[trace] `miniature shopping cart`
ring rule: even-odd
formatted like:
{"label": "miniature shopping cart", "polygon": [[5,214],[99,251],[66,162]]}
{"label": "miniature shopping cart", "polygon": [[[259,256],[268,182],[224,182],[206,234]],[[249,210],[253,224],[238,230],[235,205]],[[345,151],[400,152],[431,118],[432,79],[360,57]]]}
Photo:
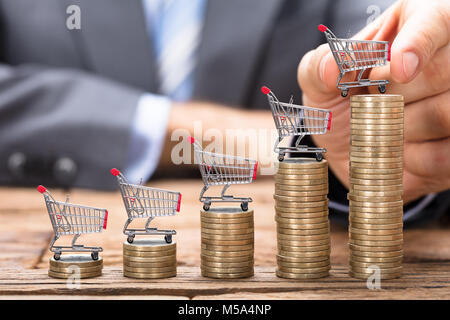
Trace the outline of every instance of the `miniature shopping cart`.
{"label": "miniature shopping cart", "polygon": [[[164,235],[164,238],[167,243],[172,243],[172,236],[177,234],[175,230],[163,230],[148,226],[155,217],[173,216],[180,211],[181,199],[181,193],[148,187],[141,185],[130,184],[122,173],[113,167],[111,174],[117,177],[119,187],[128,217],[123,229],[123,233],[127,236],[127,241],[132,244],[136,235]],[[144,229],[128,228],[132,221],[137,218],[146,218],[147,220]]]}
{"label": "miniature shopping cart", "polygon": [[[50,251],[54,253],[54,260],[60,260],[62,252],[91,252],[91,256],[93,260],[98,260],[98,253],[104,250],[100,247],[89,247],[75,243],[81,234],[98,233],[107,227],[108,210],[104,209],[78,205],[69,203],[69,198],[67,197],[65,202],[56,201],[44,186],[38,186],[37,190],[44,196],[51,223],[55,234],[50,244]],[[74,235],[71,246],[55,246],[55,242],[59,239],[61,235]]]}
{"label": "miniature shopping cart", "polygon": [[[328,110],[303,106],[295,105],[294,106],[292,96],[289,103],[280,102],[272,91],[268,87],[262,86],[261,91],[267,95],[272,112],[273,117],[279,136],[274,145],[274,152],[278,153],[278,157],[279,161],[283,161],[286,153],[314,153],[317,161],[323,160],[323,153],[326,152],[326,148],[310,147],[304,145],[300,145],[301,140],[307,135],[320,134],[325,134],[331,127],[332,112]],[[279,145],[285,137],[297,137],[293,147],[280,147]]]}
{"label": "miniature shopping cart", "polygon": [[[233,184],[245,184],[250,183],[255,179],[257,170],[257,161],[240,157],[220,154],[204,151],[199,143],[193,137],[189,137],[190,143],[194,145],[195,156],[199,166],[204,186],[201,191],[199,199],[203,204],[203,208],[205,211],[209,210],[212,202],[241,202],[240,206],[243,211],[248,211],[248,202],[252,202],[252,199],[248,197],[235,197],[231,195],[225,195],[226,190]],[[204,196],[204,193],[208,190],[210,186],[218,186],[223,185],[221,196]]]}
{"label": "miniature shopping cart", "polygon": [[[341,91],[343,97],[347,97],[349,88],[371,86],[378,86],[379,92],[386,93],[386,84],[389,84],[388,80],[375,80],[363,79],[362,76],[367,69],[385,65],[390,59],[390,47],[389,42],[385,41],[358,40],[346,39],[340,39],[336,37],[330,29],[323,25],[319,25],[318,29],[324,33],[340,72],[337,82],[337,86]],[[340,83],[346,72],[359,71],[356,81]]]}

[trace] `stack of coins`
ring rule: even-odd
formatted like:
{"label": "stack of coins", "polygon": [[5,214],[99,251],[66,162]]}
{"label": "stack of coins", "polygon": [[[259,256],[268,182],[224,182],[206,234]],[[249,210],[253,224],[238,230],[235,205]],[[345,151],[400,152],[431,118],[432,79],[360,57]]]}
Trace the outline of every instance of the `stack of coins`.
{"label": "stack of coins", "polygon": [[392,279],[400,276],[402,271],[403,244],[402,221],[403,214],[402,187],[403,159],[403,121],[404,101],[401,95],[359,95],[351,97],[351,136],[350,159],[350,188],[348,196],[350,207],[350,213],[349,217],[350,275],[360,279],[366,279],[376,272],[380,274],[380,279]]}
{"label": "stack of coins", "polygon": [[211,278],[226,279],[244,278],[253,276],[254,272],[254,217],[253,210],[243,211],[239,208],[225,208],[212,208],[208,211],[201,210],[201,270],[202,276]]}
{"label": "stack of coins", "polygon": [[102,275],[103,260],[100,256],[98,260],[93,260],[90,255],[85,255],[80,254],[76,255],[61,255],[60,259],[56,260],[52,257],[49,261],[49,269],[48,273],[49,277],[65,279],[72,277],[79,277],[80,279],[87,278],[97,277]]}
{"label": "stack of coins", "polygon": [[175,241],[169,244],[162,239],[135,239],[132,244],[125,242],[123,244],[123,266],[124,276],[132,278],[143,279],[154,279],[174,277],[177,273],[176,246]]}
{"label": "stack of coins", "polygon": [[328,276],[330,268],[330,233],[328,217],[328,164],[326,160],[319,162],[310,158],[291,158],[279,163],[277,172],[275,176],[275,218],[277,225],[277,234],[278,248],[276,273],[278,277],[293,279],[313,279]]}

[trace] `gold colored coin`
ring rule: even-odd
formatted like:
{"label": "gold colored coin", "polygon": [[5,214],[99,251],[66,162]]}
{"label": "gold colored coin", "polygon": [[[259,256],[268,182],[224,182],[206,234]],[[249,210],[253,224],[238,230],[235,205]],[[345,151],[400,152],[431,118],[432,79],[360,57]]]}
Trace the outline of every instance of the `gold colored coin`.
{"label": "gold colored coin", "polygon": [[351,239],[367,241],[388,241],[399,240],[403,240],[403,234],[387,235],[369,235],[354,233],[350,231],[350,237]]}
{"label": "gold colored coin", "polygon": [[243,256],[225,257],[217,256],[219,257],[214,256],[210,256],[202,254],[201,255],[201,259],[208,262],[219,263],[254,263],[254,259],[253,255],[249,256]]}
{"label": "gold colored coin", "polygon": [[305,247],[311,247],[316,246],[329,245],[330,243],[330,239],[312,240],[305,240],[299,241],[283,239],[278,238],[277,243],[281,246]]}
{"label": "gold colored coin", "polygon": [[[388,280],[395,279],[401,277],[401,272],[397,273],[381,273],[379,276],[380,280]],[[364,274],[350,271],[349,274],[350,276],[354,278],[361,279],[365,280],[370,277],[373,276],[374,272]]]}
{"label": "gold colored coin", "polygon": [[275,204],[277,208],[306,208],[323,207],[328,205],[328,200],[317,201],[313,202],[287,202],[275,200]]}
{"label": "gold colored coin", "polygon": [[355,212],[358,212],[364,214],[388,214],[392,212],[397,212],[403,208],[402,206],[384,207],[378,207],[380,208],[374,207],[366,207],[358,206],[359,204],[352,201],[350,204],[350,209]]}
{"label": "gold colored coin", "polygon": [[127,277],[139,279],[158,279],[174,277],[177,275],[176,269],[175,271],[168,272],[150,273],[137,273],[126,271],[124,269],[124,276]]}
{"label": "gold colored coin", "polygon": [[93,260],[90,255],[76,254],[78,255],[61,255],[59,260],[55,260],[52,256],[49,260],[49,263],[52,268],[52,266],[62,268],[72,266],[77,266],[81,268],[89,267],[102,266],[103,264],[103,260],[100,255],[98,260]]}
{"label": "gold colored coin", "polygon": [[354,249],[350,252],[351,256],[356,256],[366,258],[397,258],[401,256],[403,256],[403,250],[393,251],[360,251]]}
{"label": "gold colored coin", "polygon": [[294,235],[287,235],[278,233],[277,235],[277,239],[280,240],[302,241],[319,240],[329,240],[330,237],[328,233],[321,234],[315,235],[298,236]]}
{"label": "gold colored coin", "polygon": [[327,250],[330,250],[330,244],[323,245],[309,246],[290,246],[282,245],[278,244],[277,246],[279,251],[279,253],[288,251],[293,253],[296,252],[304,252],[302,253],[309,252],[315,252],[313,251],[319,252]]}
{"label": "gold colored coin", "polygon": [[325,257],[329,258],[330,256],[330,251],[328,248],[327,250],[317,251],[292,251],[280,250],[279,249],[278,254],[284,256],[284,257],[301,258],[312,258]]}
{"label": "gold colored coin", "polygon": [[376,119],[370,118],[372,119],[362,118],[356,118],[352,117],[350,121],[351,124],[357,124],[366,125],[364,124],[373,125],[380,125],[378,124],[384,125],[399,124],[403,124],[405,119],[401,118],[380,118]]}
{"label": "gold colored coin", "polygon": [[320,273],[328,271],[332,268],[331,267],[330,265],[322,267],[310,268],[299,268],[287,267],[280,265],[278,265],[278,270],[283,271],[281,272],[296,273],[307,274],[316,273]]}
{"label": "gold colored coin", "polygon": [[301,174],[303,175],[296,174],[276,175],[275,178],[281,180],[298,180],[302,181],[319,180],[319,179],[326,180],[328,179],[328,172],[321,174]]}
{"label": "gold colored coin", "polygon": [[135,239],[131,245],[127,242],[123,242],[123,249],[128,251],[147,252],[167,251],[176,249],[176,242],[168,243],[164,240],[160,239]]}
{"label": "gold colored coin", "polygon": [[123,267],[124,271],[128,272],[137,273],[145,273],[150,274],[159,273],[163,273],[176,272],[176,265],[165,267],[158,267],[154,268],[146,267],[133,267],[125,265]]}
{"label": "gold colored coin", "polygon": [[211,219],[201,218],[201,223],[210,224],[234,224],[247,223],[251,223],[253,222],[253,218],[251,217],[252,218],[247,218],[227,219]]}
{"label": "gold colored coin", "polygon": [[390,230],[369,230],[361,229],[350,227],[349,230],[350,233],[356,234],[372,236],[379,236],[394,235],[398,235],[402,234],[402,230],[398,230],[394,229]]}
{"label": "gold colored coin", "polygon": [[374,224],[358,223],[350,221],[350,226],[355,228],[369,230],[389,230],[396,229],[401,230],[403,227],[403,223],[385,224]]}
{"label": "gold colored coin", "polygon": [[356,245],[358,244],[349,243],[350,251],[352,252],[356,251],[363,252],[379,252],[377,253],[384,252],[389,252],[402,250],[403,247],[402,244],[398,245],[390,246],[377,246],[379,247],[374,246]]}
{"label": "gold colored coin", "polygon": [[278,168],[291,169],[316,169],[326,167],[328,166],[328,163],[326,159],[323,160],[319,162],[314,159],[310,158],[292,158],[288,159],[284,159],[284,161],[280,162],[278,162]]}
{"label": "gold colored coin", "polygon": [[206,245],[225,246],[236,246],[247,245],[251,245],[254,243],[254,239],[233,240],[213,240],[202,237],[201,239],[201,243]]}
{"label": "gold colored coin", "polygon": [[350,220],[354,223],[373,224],[391,224],[402,223],[402,217],[390,218],[386,219],[376,218],[370,219],[366,218],[362,218],[354,216],[350,216]]}
{"label": "gold colored coin", "polygon": [[395,102],[403,104],[404,99],[402,95],[386,94],[363,94],[359,95],[354,95],[350,97],[350,101],[352,106],[357,103],[366,104],[377,102],[378,103],[385,102],[391,105]]}
{"label": "gold colored coin", "polygon": [[363,141],[351,140],[351,146],[367,146],[372,147],[395,146],[401,146],[405,143],[401,140],[397,141]]}
{"label": "gold colored coin", "polygon": [[219,224],[209,223],[205,223],[201,222],[201,228],[211,229],[228,230],[247,229],[255,227],[253,222],[242,223],[230,224]]}
{"label": "gold colored coin", "polygon": [[235,235],[237,236],[254,235],[254,228],[249,228],[230,230],[210,229],[203,226],[201,226],[201,232],[206,234],[217,235],[229,235],[227,236]]}
{"label": "gold colored coin", "polygon": [[[369,267],[363,267],[351,266],[351,271],[357,273],[364,274],[366,273],[373,274],[374,270]],[[386,268],[379,268],[380,273],[383,274],[383,273],[388,274],[392,274],[392,273],[396,274],[400,272],[402,272],[402,266],[396,266],[398,267]]]}
{"label": "gold colored coin", "polygon": [[173,255],[177,254],[175,249],[171,249],[166,251],[157,251],[153,252],[149,251],[138,251],[128,250],[124,248],[123,251],[123,255],[128,256],[146,258],[152,258],[166,256]]}
{"label": "gold colored coin", "polygon": [[389,213],[381,214],[383,213],[363,213],[350,207],[350,216],[353,217],[367,219],[382,219],[397,218],[399,219],[403,217],[403,211],[402,209],[398,209]]}
{"label": "gold colored coin", "polygon": [[400,174],[389,174],[385,175],[379,174],[381,175],[371,174],[363,174],[351,172],[349,176],[353,179],[368,180],[401,180],[403,176],[402,176],[401,172]]}
{"label": "gold colored coin", "polygon": [[277,254],[276,257],[277,257],[277,261],[285,263],[298,263],[317,262],[322,262],[324,261],[329,263],[329,256],[325,255],[314,257],[292,257],[284,256]]}
{"label": "gold colored coin", "polygon": [[[375,135],[360,135],[352,134],[351,137],[351,141],[357,141],[378,142],[387,142],[397,141],[401,141],[405,140],[403,134],[393,135],[388,135],[387,132],[385,134]],[[382,132],[384,131],[379,131]]]}
{"label": "gold colored coin", "polygon": [[316,279],[325,277],[329,276],[329,272],[328,271],[320,273],[315,273],[307,274],[283,272],[283,271],[277,269],[276,271],[276,275],[281,278],[292,279],[298,279],[296,280],[303,279],[301,280],[310,279]]}
{"label": "gold colored coin", "polygon": [[394,257],[381,257],[383,258],[377,257],[362,257],[355,255],[351,254],[350,256],[350,260],[356,262],[361,262],[373,264],[380,263],[399,263],[401,264],[403,259],[403,255]]}
{"label": "gold colored coin", "polygon": [[327,219],[328,217],[328,210],[320,212],[304,213],[288,213],[280,212],[276,211],[276,216],[280,217],[281,218],[294,218],[298,219],[313,218],[323,218]]}
{"label": "gold colored coin", "polygon": [[284,185],[277,183],[275,183],[275,192],[286,190],[285,191],[305,192],[306,191],[326,191],[328,194],[328,183],[317,185],[306,186],[290,185]]}
{"label": "gold colored coin", "polygon": [[402,200],[396,201],[382,202],[362,201],[358,201],[352,200],[351,203],[352,207],[357,207],[376,208],[391,208],[396,207],[403,206],[403,202]]}
{"label": "gold colored coin", "polygon": [[350,184],[353,185],[377,186],[388,186],[399,185],[403,185],[403,183],[402,179],[384,180],[380,179],[374,180],[376,179],[359,179],[350,177]]}
{"label": "gold colored coin", "polygon": [[288,197],[308,197],[321,196],[325,196],[329,193],[328,192],[327,190],[315,191],[310,191],[298,192],[292,191],[276,190],[275,192],[275,196]]}
{"label": "gold colored coin", "polygon": [[74,272],[70,273],[55,272],[51,270],[49,270],[48,273],[49,276],[54,278],[65,279],[71,278],[75,275],[81,279],[83,279],[101,276],[102,275],[102,271],[101,270],[99,271],[83,273],[79,273],[74,270]]}
{"label": "gold colored coin", "polygon": [[307,202],[326,201],[327,199],[327,195],[313,196],[293,197],[284,196],[274,195],[274,199],[278,201],[293,202]]}
{"label": "gold colored coin", "polygon": [[277,216],[275,217],[275,221],[276,221],[282,224],[294,224],[292,225],[299,224],[304,224],[302,223],[309,224],[315,224],[319,223],[328,222],[328,219],[326,218],[321,217],[319,218],[284,218]]}
{"label": "gold colored coin", "polygon": [[326,228],[329,226],[329,222],[327,221],[328,222],[309,224],[305,224],[307,223],[301,224],[290,224],[282,223],[278,222],[277,225],[278,228],[285,229],[292,229],[296,230],[303,229],[301,230],[321,229]]}
{"label": "gold colored coin", "polygon": [[124,266],[135,268],[151,268],[149,269],[159,268],[176,267],[177,263],[176,259],[175,258],[170,261],[161,262],[145,263],[136,262],[128,261],[124,260],[123,262]]}
{"label": "gold colored coin", "polygon": [[327,203],[322,206],[315,207],[299,208],[288,208],[275,206],[275,209],[277,213],[291,213],[300,214],[307,213],[311,213],[322,212],[320,213],[328,212],[328,205]]}
{"label": "gold colored coin", "polygon": [[201,270],[201,273],[203,277],[213,278],[220,279],[235,279],[252,277],[254,275],[254,271],[252,270],[248,272],[242,273],[214,273],[208,272],[204,270]]}
{"label": "gold colored coin", "polygon": [[361,196],[350,194],[348,194],[348,200],[363,202],[375,202],[379,201],[379,203],[384,203],[388,202],[401,201],[402,197],[403,196],[391,196],[375,197]]}
{"label": "gold colored coin", "polygon": [[368,158],[391,158],[389,157],[402,158],[403,156],[403,151],[391,152],[363,152],[351,151],[350,154],[351,156],[361,158],[367,157]]}
{"label": "gold colored coin", "polygon": [[307,175],[322,174],[327,174],[328,170],[327,166],[322,167],[324,168],[314,169],[287,169],[279,168],[276,172],[276,174],[280,176],[287,175],[297,175],[301,176],[305,174]]}
{"label": "gold colored coin", "polygon": [[387,169],[402,168],[404,164],[400,161],[397,163],[384,163],[376,162],[372,163],[362,162],[352,162],[350,165],[351,169],[356,168],[377,169]]}
{"label": "gold colored coin", "polygon": [[124,253],[123,258],[124,261],[132,263],[156,263],[161,262],[176,261],[176,254],[174,251],[173,254],[164,256],[147,257],[131,256]]}
{"label": "gold colored coin", "polygon": [[279,269],[292,268],[308,269],[309,268],[318,268],[330,266],[330,261],[324,260],[325,261],[315,262],[288,262],[277,260],[277,264],[279,267]]}
{"label": "gold colored coin", "polygon": [[214,262],[207,260],[203,259],[201,262],[201,265],[206,267],[207,268],[217,268],[221,269],[238,268],[253,268],[254,262],[253,260],[249,261],[239,262]]}
{"label": "gold colored coin", "polygon": [[384,125],[357,124],[352,123],[351,125],[351,129],[368,130],[380,131],[383,130],[399,130],[404,128],[404,124],[393,124],[389,125],[383,124]]}
{"label": "gold colored coin", "polygon": [[[369,157],[365,158],[361,157],[357,157],[352,155],[350,155],[351,167],[355,162],[362,163],[397,163],[402,161],[402,157],[396,158],[373,158]],[[361,174],[361,176],[365,176],[363,174],[355,173],[356,172],[352,172],[350,173],[356,177],[354,178],[358,178]],[[397,173],[399,174],[391,174],[392,177],[399,178],[401,177],[401,173]],[[385,177],[384,176],[379,179],[384,179]]]}
{"label": "gold colored coin", "polygon": [[202,255],[214,257],[225,257],[229,258],[234,257],[244,257],[242,256],[249,257],[253,257],[254,253],[253,249],[248,250],[234,251],[226,251],[210,250],[202,248],[201,253]]}
{"label": "gold colored coin", "polygon": [[103,267],[102,265],[95,266],[91,267],[80,267],[76,265],[65,267],[58,267],[51,265],[50,264],[49,270],[59,273],[67,273],[72,274],[75,272],[86,273],[90,273],[101,272]]}
{"label": "gold colored coin", "polygon": [[369,113],[365,114],[361,113],[351,113],[351,118],[354,119],[381,119],[379,118],[386,119],[403,119],[404,117],[404,113],[402,112],[398,113],[389,113],[377,114]]}
{"label": "gold colored coin", "polygon": [[204,239],[214,240],[225,241],[246,240],[250,239],[253,240],[254,238],[254,233],[252,233],[241,235],[219,235],[204,233],[202,232],[201,234],[201,238]]}
{"label": "gold colored coin", "polygon": [[371,153],[384,152],[403,152],[403,146],[397,146],[375,147],[354,146],[353,146],[350,146],[350,151],[353,152],[360,152],[364,153],[367,152]]}
{"label": "gold colored coin", "polygon": [[211,219],[227,219],[246,218],[250,218],[254,216],[253,212],[254,211],[250,209],[247,211],[243,211],[239,209],[241,208],[212,208],[208,211],[200,210],[200,214],[202,218]]}
{"label": "gold colored coin", "polygon": [[242,251],[253,250],[254,246],[253,241],[251,244],[239,245],[215,245],[202,243],[201,246],[202,249],[212,251]]}
{"label": "gold colored coin", "polygon": [[402,196],[403,192],[402,190],[396,191],[367,191],[355,190],[351,190],[351,193],[358,196],[377,197],[386,197],[390,195],[393,196]]}
{"label": "gold colored coin", "polygon": [[313,229],[288,229],[280,227],[277,227],[277,232],[280,234],[288,235],[292,235],[303,236],[308,235],[329,234],[329,232],[330,232],[328,224],[327,225],[327,226],[323,228]]}
{"label": "gold colored coin", "polygon": [[353,184],[353,185],[350,186],[352,190],[369,191],[396,191],[404,189],[402,184],[385,186],[384,185],[380,186],[369,186]]}
{"label": "gold colored coin", "polygon": [[365,114],[390,114],[388,113],[395,114],[401,114],[405,111],[403,107],[394,107],[376,106],[370,107],[358,106],[354,106],[356,107],[351,106],[351,116],[353,116],[358,113]]}
{"label": "gold colored coin", "polygon": [[403,239],[399,240],[381,241],[376,241],[372,240],[368,241],[362,240],[358,240],[350,238],[349,243],[351,244],[368,247],[393,247],[404,244],[403,243]]}
{"label": "gold colored coin", "polygon": [[275,176],[275,181],[277,184],[286,185],[302,186],[317,185],[327,185],[328,183],[328,176],[327,178],[315,179],[306,180],[296,179],[298,180],[280,178],[279,176]]}
{"label": "gold colored coin", "polygon": [[201,270],[207,273],[231,273],[229,274],[236,273],[245,273],[253,270],[253,266],[240,267],[230,268],[224,268],[212,267],[202,264],[201,265]]}

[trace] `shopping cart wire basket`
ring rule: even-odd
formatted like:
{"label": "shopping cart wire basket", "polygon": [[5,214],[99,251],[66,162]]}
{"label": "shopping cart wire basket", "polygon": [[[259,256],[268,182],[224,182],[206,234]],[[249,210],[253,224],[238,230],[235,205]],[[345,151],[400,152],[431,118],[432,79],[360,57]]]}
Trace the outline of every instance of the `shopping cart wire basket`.
{"label": "shopping cart wire basket", "polygon": [[[107,228],[108,211],[105,209],[97,208],[69,203],[69,197],[67,197],[65,202],[56,201],[50,193],[44,186],[40,185],[37,189],[44,197],[50,219],[54,232],[54,236],[50,244],[50,251],[54,253],[54,259],[59,260],[63,252],[91,252],[91,256],[93,260],[98,260],[98,253],[104,250],[100,247],[90,247],[75,243],[81,234],[98,233]],[[59,239],[61,235],[74,235],[71,246],[56,246],[55,242]]]}
{"label": "shopping cart wire basket", "polygon": [[[132,244],[136,235],[164,235],[164,238],[167,243],[172,243],[172,236],[177,234],[175,230],[163,230],[149,226],[152,220],[158,217],[173,216],[180,211],[182,193],[148,187],[141,185],[130,184],[122,173],[117,169],[113,168],[110,173],[117,178],[119,187],[128,217],[123,229],[123,233],[127,236],[127,241]],[[143,218],[147,219],[144,229],[129,228],[129,226],[133,220],[139,218]]]}
{"label": "shopping cart wire basket", "polygon": [[[294,105],[292,97],[288,103],[280,102],[272,91],[268,87],[264,86],[260,89],[268,98],[276,128],[278,132],[278,138],[275,142],[274,148],[274,152],[278,153],[278,157],[279,161],[283,161],[286,153],[315,153],[316,161],[321,161],[326,150],[325,148],[311,147],[304,145],[300,145],[301,140],[307,135],[324,134],[331,129],[332,112],[328,110],[303,106],[299,105]],[[293,147],[280,147],[279,145],[285,137],[297,137]]]}
{"label": "shopping cart wire basket", "polygon": [[[212,202],[241,202],[240,206],[243,211],[248,211],[248,203],[253,201],[250,197],[235,197],[232,195],[226,195],[225,193],[230,186],[234,184],[247,184],[252,182],[256,177],[258,163],[257,161],[241,157],[221,154],[204,151],[199,143],[193,137],[189,137],[190,143],[194,145],[195,156],[198,163],[204,186],[201,191],[199,199],[203,204],[203,208],[205,211],[209,210]],[[212,186],[219,186],[224,185],[220,196],[204,196],[205,192]]]}
{"label": "shopping cart wire basket", "polygon": [[[388,80],[371,80],[362,78],[364,72],[368,69],[380,66],[386,65],[387,61],[390,61],[390,45],[388,41],[358,40],[337,38],[330,29],[323,25],[319,25],[318,29],[325,34],[328,43],[340,72],[337,82],[337,86],[341,91],[343,97],[347,97],[349,88],[371,86],[378,86],[379,92],[386,93],[386,84],[389,84]],[[356,81],[346,82],[340,82],[346,73],[359,70]]]}

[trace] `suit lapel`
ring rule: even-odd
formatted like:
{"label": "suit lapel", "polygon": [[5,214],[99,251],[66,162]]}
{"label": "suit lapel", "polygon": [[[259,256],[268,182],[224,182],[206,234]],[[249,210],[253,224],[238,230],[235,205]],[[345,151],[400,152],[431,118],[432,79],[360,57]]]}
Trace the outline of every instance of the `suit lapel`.
{"label": "suit lapel", "polygon": [[194,94],[195,98],[235,104],[240,104],[244,99],[248,89],[248,84],[251,79],[252,73],[257,65],[258,57],[275,19],[284,0],[209,0],[207,6],[201,44],[199,49],[198,64],[195,75],[196,79]]}
{"label": "suit lapel", "polygon": [[152,44],[147,33],[145,17],[141,0],[78,0],[81,10],[81,30],[76,36],[79,42],[88,69],[100,74],[142,89],[152,91],[156,89],[156,74],[154,63]]}

